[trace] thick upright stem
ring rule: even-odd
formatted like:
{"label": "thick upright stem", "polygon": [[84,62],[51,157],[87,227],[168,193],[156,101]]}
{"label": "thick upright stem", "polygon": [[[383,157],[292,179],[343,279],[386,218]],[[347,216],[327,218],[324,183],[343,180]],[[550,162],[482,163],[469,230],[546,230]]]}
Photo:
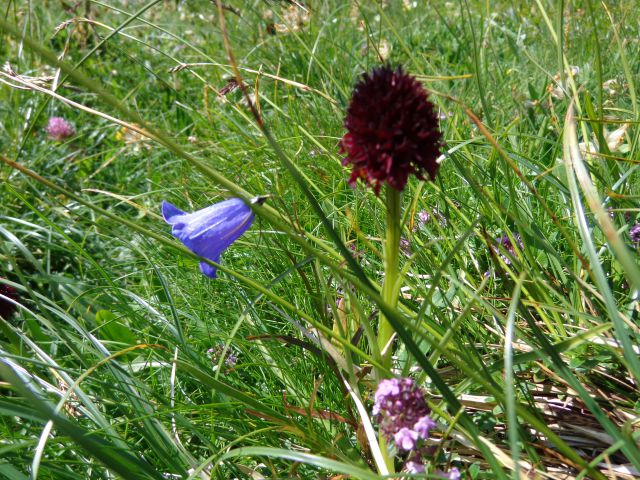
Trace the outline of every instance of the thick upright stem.
{"label": "thick upright stem", "polygon": [[[386,185],[386,230],[384,248],[384,278],[382,292],[383,301],[395,309],[398,300],[399,254],[401,232],[400,228],[401,216],[401,192]],[[394,332],[393,328],[385,316],[381,313],[378,329],[377,343],[382,355],[381,362],[388,370],[391,366],[392,347],[388,344]],[[393,456],[389,454],[386,438],[380,431],[379,438],[379,444],[390,472],[395,472]],[[379,381],[383,374],[379,371],[377,376]]]}
{"label": "thick upright stem", "polygon": [[[400,192],[386,185],[386,234],[384,248],[384,279],[382,291],[382,296],[385,303],[393,308],[397,305],[399,284],[398,280],[399,274],[399,259],[401,228],[400,229],[401,215],[401,192]],[[392,348],[386,344],[388,344],[393,334],[393,328],[384,315],[381,314],[378,332],[378,346],[381,352],[386,348],[382,358],[382,362],[388,369],[391,365]]]}

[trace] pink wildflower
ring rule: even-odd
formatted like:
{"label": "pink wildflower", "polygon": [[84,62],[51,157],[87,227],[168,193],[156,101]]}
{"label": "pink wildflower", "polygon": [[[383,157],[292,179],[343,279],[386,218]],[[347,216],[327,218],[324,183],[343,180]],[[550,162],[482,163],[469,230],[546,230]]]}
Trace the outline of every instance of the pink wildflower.
{"label": "pink wildflower", "polygon": [[45,130],[49,138],[49,139],[60,142],[71,137],[76,134],[74,127],[67,121],[61,117],[51,117],[49,120]]}

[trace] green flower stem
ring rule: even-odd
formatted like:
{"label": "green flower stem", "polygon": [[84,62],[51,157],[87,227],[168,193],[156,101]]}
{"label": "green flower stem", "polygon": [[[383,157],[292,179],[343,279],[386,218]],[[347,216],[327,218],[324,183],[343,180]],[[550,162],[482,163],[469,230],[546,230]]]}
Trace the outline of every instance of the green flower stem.
{"label": "green flower stem", "polygon": [[[399,256],[401,229],[401,192],[386,185],[386,229],[384,249],[384,277],[382,291],[383,301],[391,308],[395,309],[398,303],[399,273]],[[389,342],[395,331],[385,315],[381,313],[380,318],[377,341],[379,350],[382,352]],[[386,438],[380,432],[379,437],[379,444],[389,471],[395,472],[393,455],[390,456]],[[378,380],[388,375],[391,364],[392,349],[390,345],[380,359],[387,372],[378,370]]]}
{"label": "green flower stem", "polygon": [[[386,232],[384,248],[384,278],[382,290],[382,297],[389,307],[396,308],[398,302],[399,274],[399,257],[401,229],[401,192],[396,190],[389,186],[386,186]],[[381,313],[378,334],[378,346],[381,352],[386,347],[394,332],[393,328],[385,316]],[[390,368],[392,351],[390,346],[382,356],[382,363],[388,369]]]}

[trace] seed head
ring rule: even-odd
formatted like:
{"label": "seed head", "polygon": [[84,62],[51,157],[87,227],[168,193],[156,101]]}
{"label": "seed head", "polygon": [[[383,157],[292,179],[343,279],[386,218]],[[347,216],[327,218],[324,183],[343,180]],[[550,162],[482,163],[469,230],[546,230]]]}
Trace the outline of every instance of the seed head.
{"label": "seed head", "polygon": [[340,143],[340,152],[346,154],[342,164],[353,168],[349,182],[353,186],[360,178],[378,194],[383,182],[399,191],[403,190],[411,174],[420,179],[435,179],[439,166],[437,161],[442,147],[437,115],[425,89],[414,77],[404,72],[400,66],[394,69],[387,65],[375,69],[370,73],[365,73],[355,87],[348,109],[344,125],[347,131]]}

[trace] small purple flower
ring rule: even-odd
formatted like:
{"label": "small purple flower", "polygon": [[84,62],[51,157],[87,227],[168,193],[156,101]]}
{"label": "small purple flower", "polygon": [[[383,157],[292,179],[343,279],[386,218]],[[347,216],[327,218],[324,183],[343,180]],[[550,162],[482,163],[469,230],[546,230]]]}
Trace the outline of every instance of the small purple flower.
{"label": "small purple flower", "polygon": [[418,214],[418,219],[419,223],[423,225],[427,223],[431,219],[431,215],[428,211],[424,210],[421,210]]}
{"label": "small purple flower", "polygon": [[385,379],[381,380],[376,391],[374,395],[374,401],[373,414],[376,415],[380,413],[381,407],[386,400],[387,397],[396,396],[400,393],[399,379],[395,378],[390,379]]}
{"label": "small purple flower", "polygon": [[404,427],[394,434],[394,440],[395,444],[399,449],[407,451],[411,450],[414,448],[419,437],[419,434],[415,431],[405,427]]}
{"label": "small purple flower", "polygon": [[428,416],[423,416],[416,422],[413,428],[417,433],[421,439],[428,439],[429,435],[429,431],[435,428],[437,424]]}
{"label": "small purple flower", "polygon": [[354,257],[354,258],[358,259],[364,256],[365,251],[363,250],[358,249],[355,243],[348,243],[348,246]]}
{"label": "small purple flower", "polygon": [[[515,247],[508,235],[505,235],[497,239],[497,243],[502,246],[504,250],[511,256],[515,256]],[[505,255],[503,255],[497,247],[492,247],[495,253],[500,255],[500,256],[506,265],[510,265],[511,261],[509,257]],[[517,232],[513,237],[519,248],[522,249],[524,246],[520,236]]]}
{"label": "small purple flower", "polygon": [[[254,216],[252,210],[241,198],[231,198],[192,213],[185,213],[167,201],[162,202],[162,215],[166,222],[172,226],[172,234],[176,237],[188,248],[198,255],[219,264],[221,254],[251,226]],[[211,278],[216,279],[216,268],[205,262],[200,262],[200,268],[203,274]],[[264,197],[259,197],[251,202],[260,203],[264,202]]]}
{"label": "small purple flower", "polygon": [[74,128],[68,121],[61,117],[52,117],[48,119],[48,123],[45,129],[49,139],[56,141],[63,141],[71,137],[76,133]]}
{"label": "small purple flower", "polygon": [[212,363],[216,365],[219,363],[221,358],[224,352],[224,365],[229,368],[232,368],[236,366],[238,358],[235,352],[230,348],[225,350],[224,345],[219,344],[214,347],[208,348],[207,353],[211,358]]}
{"label": "small purple flower", "polygon": [[417,459],[412,459],[414,460],[410,460],[405,463],[405,468],[408,474],[409,473],[414,474],[423,473],[425,470],[424,464]]}
{"label": "small purple flower", "polygon": [[227,356],[227,357],[225,360],[225,364],[226,366],[232,368],[233,366],[234,368],[237,363],[237,357],[235,354],[231,353],[230,352]]}
{"label": "small purple flower", "polygon": [[453,467],[448,473],[446,472],[440,471],[436,471],[435,474],[440,477],[447,480],[460,480],[461,476],[461,474],[457,467]]}
{"label": "small purple flower", "polygon": [[405,256],[410,257],[411,255],[411,244],[409,240],[403,237],[400,240],[399,244],[399,248],[400,250]]}
{"label": "small purple flower", "polygon": [[630,230],[629,232],[632,242],[636,243],[640,243],[640,223],[636,223]]}
{"label": "small purple flower", "polygon": [[414,227],[414,231],[420,228],[424,228],[431,220],[436,220],[441,227],[445,227],[447,223],[446,217],[440,212],[438,208],[434,208],[430,211],[426,210],[421,210],[417,215],[417,221]]}

